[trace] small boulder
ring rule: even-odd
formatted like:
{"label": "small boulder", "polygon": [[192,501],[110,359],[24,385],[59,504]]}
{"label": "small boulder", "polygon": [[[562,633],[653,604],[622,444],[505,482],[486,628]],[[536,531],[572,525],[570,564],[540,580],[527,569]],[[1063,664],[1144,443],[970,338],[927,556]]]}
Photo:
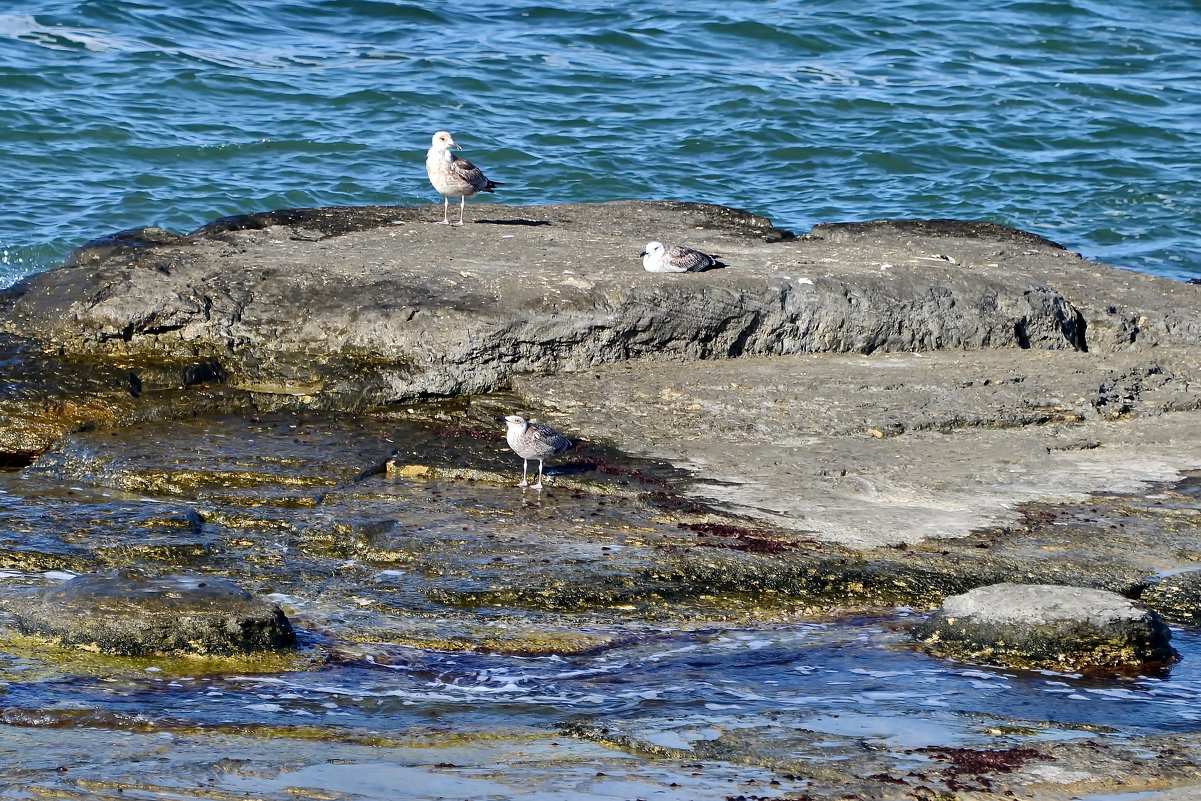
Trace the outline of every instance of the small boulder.
{"label": "small boulder", "polygon": [[933,654],[964,661],[1030,669],[1047,669],[1072,672],[1114,672],[1161,668],[1179,658],[1170,644],[1170,631],[1156,614],[1115,593],[1096,589],[1051,585],[1027,585],[1004,583],[974,589],[966,593],[946,598],[942,607],[914,631],[914,638]]}
{"label": "small boulder", "polygon": [[78,576],[13,606],[19,630],[68,646],[121,656],[168,655],[229,655],[288,648],[295,644],[295,633],[279,606],[255,597],[230,581],[188,576],[146,577],[128,571],[118,574],[91,574]]}

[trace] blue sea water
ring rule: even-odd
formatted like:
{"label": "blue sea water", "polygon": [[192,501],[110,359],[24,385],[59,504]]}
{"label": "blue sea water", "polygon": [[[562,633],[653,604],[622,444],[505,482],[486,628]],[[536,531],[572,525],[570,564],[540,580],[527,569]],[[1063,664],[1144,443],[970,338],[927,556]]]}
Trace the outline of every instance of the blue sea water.
{"label": "blue sea water", "polygon": [[433,130],[446,127],[494,180],[505,182],[497,201],[524,204],[642,198],[706,201],[744,207],[799,232],[818,222],[899,217],[980,218],[1031,230],[1095,258],[1139,271],[1183,279],[1201,276],[1201,5],[1193,0],[1002,0],[988,4],[909,0],[886,3],[766,0],[478,2],[371,0],[12,0],[0,6],[0,285],[58,263],[71,248],[94,236],[144,224],[187,231],[219,216],[274,208],[342,204],[413,204],[439,201],[424,177],[423,156]]}

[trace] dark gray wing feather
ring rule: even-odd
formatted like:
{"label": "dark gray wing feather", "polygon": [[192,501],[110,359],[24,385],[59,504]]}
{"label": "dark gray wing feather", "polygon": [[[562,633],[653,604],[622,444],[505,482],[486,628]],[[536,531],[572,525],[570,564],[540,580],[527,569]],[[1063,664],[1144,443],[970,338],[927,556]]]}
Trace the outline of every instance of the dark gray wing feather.
{"label": "dark gray wing feather", "polygon": [[717,262],[712,256],[690,248],[673,245],[666,248],[666,257],[672,265],[690,271],[702,271],[716,266]]}
{"label": "dark gray wing feather", "polygon": [[526,435],[541,448],[545,448],[552,453],[560,453],[572,447],[570,440],[549,426],[541,423],[530,423]]}
{"label": "dark gray wing feather", "polygon": [[453,155],[449,165],[450,171],[456,176],[470,185],[477,191],[493,192],[495,187],[501,185],[487,178],[481,170],[469,161]]}

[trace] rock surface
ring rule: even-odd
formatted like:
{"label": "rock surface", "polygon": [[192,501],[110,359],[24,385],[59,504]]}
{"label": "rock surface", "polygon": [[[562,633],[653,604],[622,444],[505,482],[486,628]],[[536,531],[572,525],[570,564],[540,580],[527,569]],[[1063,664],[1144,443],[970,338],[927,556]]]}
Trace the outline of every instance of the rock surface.
{"label": "rock surface", "polygon": [[19,630],[50,639],[58,644],[120,656],[169,655],[228,655],[291,647],[296,641],[291,625],[278,606],[256,598],[230,581],[180,576],[150,578],[134,575],[91,575],[82,575],[40,592],[36,598],[14,605]]}
{"label": "rock surface", "polygon": [[[0,604],[9,609],[57,574],[149,566],[154,572],[219,575],[283,603],[297,626],[313,633],[302,653],[337,686],[348,664],[442,678],[478,674],[486,654],[571,659],[651,639],[810,620],[820,614],[836,630],[853,610],[884,615],[893,646],[904,636],[894,605],[928,608],[976,586],[1012,581],[1104,588],[1152,602],[1154,577],[1201,564],[1196,468],[1201,461],[1198,289],[1089,262],[1034,235],[987,224],[911,221],[822,226],[797,239],[746,213],[684,204],[618,203],[526,209],[472,205],[476,221],[457,231],[434,225],[440,207],[295,210],[221,220],[187,236],[143,229],[88,244],[63,269],[30,278],[0,298],[0,451],[21,473],[0,473]],[[562,769],[565,783],[582,778],[565,754],[589,750],[585,777],[634,775],[674,759],[673,778],[715,786],[718,766],[770,768],[783,783],[773,792],[827,798],[989,791],[1042,799],[1197,783],[1197,736],[1155,739],[1117,732],[1034,740],[1030,719],[985,713],[969,723],[973,747],[899,748],[866,738],[845,713],[825,731],[807,703],[763,714],[733,709],[713,727],[578,710],[548,745],[545,725],[513,735],[512,705],[501,697],[500,730],[484,725],[477,735],[502,747],[486,766],[554,747],[531,771]],[[397,750],[371,718],[358,728],[318,712],[296,728],[267,708],[261,734],[228,747],[271,752],[252,768],[274,778],[304,741],[373,770]],[[518,412],[584,440],[538,494],[514,489],[521,464],[505,446],[496,415]],[[7,735],[85,738],[91,728],[137,725],[101,686],[99,709],[4,709]],[[675,239],[718,254],[730,267],[697,275],[647,275],[636,257],[649,239]],[[159,788],[162,730],[187,738],[195,720],[158,717],[145,763]],[[422,744],[413,759],[442,779],[473,756]],[[57,766],[93,764],[57,754],[42,761],[47,782],[67,781]],[[226,759],[220,720],[197,751]],[[212,777],[207,755],[171,775]],[[465,651],[466,674],[445,671],[442,656]],[[436,737],[475,747],[438,721]],[[767,777],[730,792],[763,793]],[[371,744],[348,754],[347,733]],[[408,704],[379,712],[394,722]]]}
{"label": "rock surface", "polygon": [[860,548],[966,535],[973,530],[1011,520],[1022,502],[1077,499],[1096,491],[1137,492],[1155,483],[1172,481],[1201,463],[1201,359],[1196,351],[1166,348],[1147,353],[1098,354],[1061,351],[998,350],[862,356],[835,354],[729,360],[703,364],[628,363],[574,374],[518,376],[512,384],[530,403],[548,408],[547,422],[641,457],[667,461],[698,479],[694,494],[726,509],[824,540]]}
{"label": "rock surface", "polygon": [[1088,588],[1004,583],[977,588],[945,599],[941,609],[914,631],[914,638],[935,654],[962,660],[1017,667],[1076,671],[1161,668],[1177,658],[1170,644],[1170,632],[1156,614],[1115,593]]}
{"label": "rock surface", "polygon": [[[373,207],[294,210],[228,218],[181,237],[156,231],[127,232],[84,247],[62,268],[29,277],[0,297],[3,329],[17,346],[52,361],[79,355],[104,356],[114,397],[135,395],[144,409],[156,391],[219,385],[228,390],[303,400],[314,408],[338,409],[495,389],[517,373],[573,371],[631,359],[681,360],[823,352],[886,352],[976,348],[1027,348],[1102,352],[1201,343],[1199,288],[1124,272],[1085,260],[1041,238],[993,225],[949,221],[818,226],[811,236],[794,238],[759,217],[720,206],[631,202],[540,207],[477,207],[484,218],[461,229],[429,225],[431,209]],[[681,241],[719,253],[730,267],[695,275],[647,274],[636,257],[649,237]],[[8,434],[0,448],[16,450],[54,438],[49,428],[38,436]],[[4,396],[12,416],[21,410],[19,385]],[[48,363],[40,396],[52,389],[55,367]],[[75,387],[63,386],[60,404],[70,403]],[[68,408],[63,427],[81,422]]]}

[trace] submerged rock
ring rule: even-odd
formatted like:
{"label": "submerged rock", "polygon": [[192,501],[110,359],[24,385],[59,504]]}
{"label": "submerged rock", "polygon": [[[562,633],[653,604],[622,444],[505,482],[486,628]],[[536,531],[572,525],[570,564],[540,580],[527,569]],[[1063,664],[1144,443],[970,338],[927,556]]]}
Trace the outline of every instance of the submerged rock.
{"label": "submerged rock", "polygon": [[1170,631],[1156,614],[1115,593],[1095,589],[1050,585],[1025,585],[1004,583],[983,587],[945,599],[942,608],[914,632],[914,638],[936,655],[967,661],[1035,669],[1100,671],[1157,668],[1173,662],[1178,656],[1170,644]]}
{"label": "submerged rock", "polygon": [[225,655],[286,648],[296,644],[292,626],[277,605],[256,598],[235,584],[224,580],[184,576],[150,578],[127,573],[110,575],[92,574],[79,576],[40,593],[35,599],[14,605],[18,628],[25,633],[45,637],[59,644],[121,656],[139,656],[155,654],[186,655]]}

